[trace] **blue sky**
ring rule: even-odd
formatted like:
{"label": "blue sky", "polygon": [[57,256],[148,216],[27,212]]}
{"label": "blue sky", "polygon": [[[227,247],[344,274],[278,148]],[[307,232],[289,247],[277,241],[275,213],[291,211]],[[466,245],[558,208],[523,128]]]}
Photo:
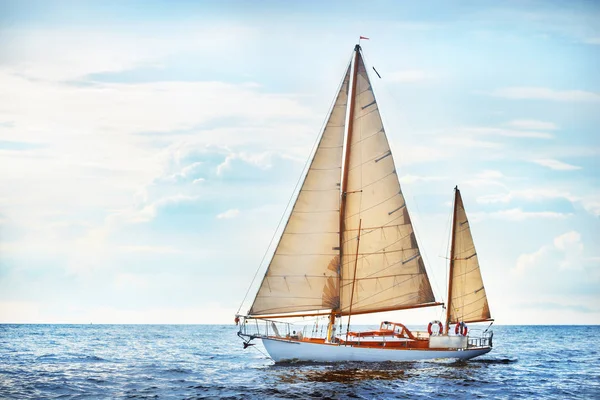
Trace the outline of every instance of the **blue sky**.
{"label": "blue sky", "polygon": [[[446,290],[446,253],[453,186],[459,184],[471,223],[493,316],[501,324],[542,323],[600,323],[600,74],[600,6],[595,1],[565,2],[353,2],[108,2],[0,1],[0,192],[0,322],[230,323],[269,243],[319,131],[359,34],[372,38],[362,44],[368,65],[375,66],[383,78],[371,76],[403,187],[437,298],[443,301]],[[425,323],[440,316],[439,308],[394,314],[389,317],[411,323]],[[381,316],[363,316],[358,322],[378,322]]]}

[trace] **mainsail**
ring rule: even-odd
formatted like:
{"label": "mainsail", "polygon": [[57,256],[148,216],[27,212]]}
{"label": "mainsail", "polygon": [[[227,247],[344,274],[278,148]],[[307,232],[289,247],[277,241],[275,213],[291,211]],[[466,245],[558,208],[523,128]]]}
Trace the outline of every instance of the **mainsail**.
{"label": "mainsail", "polygon": [[340,310],[343,315],[385,311],[422,306],[435,300],[412,227],[377,104],[362,57],[358,51],[357,64],[357,76],[354,101],[353,130],[347,149],[349,153],[348,176],[344,214],[341,274],[341,299]]}
{"label": "mainsail", "polygon": [[339,305],[339,225],[340,185],[344,136],[350,72],[349,66],[310,166],[276,250],[249,313],[251,315],[259,315],[329,309],[336,309]]}
{"label": "mainsail", "polygon": [[[360,50],[360,45],[355,47],[354,66],[348,68],[333,108],[290,216],[248,315],[264,315],[317,312],[331,309],[330,322],[334,322],[336,316],[386,311],[437,305],[417,243],[378,108]],[[349,113],[347,130],[345,125],[347,108]]]}
{"label": "mainsail", "polygon": [[478,322],[492,320],[478,260],[469,224],[459,190],[456,187],[452,245],[451,254],[451,261],[449,291],[448,318],[448,324],[459,322]]}

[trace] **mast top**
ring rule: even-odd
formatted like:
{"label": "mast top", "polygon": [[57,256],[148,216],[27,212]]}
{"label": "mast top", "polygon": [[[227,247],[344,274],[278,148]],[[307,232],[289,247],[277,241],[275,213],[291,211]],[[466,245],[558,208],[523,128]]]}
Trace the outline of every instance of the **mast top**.
{"label": "mast top", "polygon": [[360,44],[356,44],[354,50],[355,51],[360,51],[361,49],[361,48]]}

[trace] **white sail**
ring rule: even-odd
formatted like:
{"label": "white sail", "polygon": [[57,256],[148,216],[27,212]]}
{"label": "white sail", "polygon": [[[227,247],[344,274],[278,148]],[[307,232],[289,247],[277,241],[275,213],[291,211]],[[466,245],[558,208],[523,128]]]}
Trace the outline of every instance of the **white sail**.
{"label": "white sail", "polygon": [[455,219],[454,223],[453,259],[451,282],[449,305],[449,323],[464,322],[476,322],[490,320],[491,316],[477,256],[469,224],[459,190],[456,189]]}
{"label": "white sail", "polygon": [[[374,312],[412,307],[434,302],[435,300],[416,240],[399,182],[391,152],[371,85],[360,52],[357,63],[357,76],[352,133],[350,141],[347,145],[349,151],[348,176],[343,241],[341,288],[341,314]],[[357,248],[360,224],[360,244]]]}
{"label": "white sail", "polygon": [[349,66],[311,164],[288,221],[249,314],[256,315],[297,312],[337,308],[339,304],[339,226],[340,184],[350,69]]}

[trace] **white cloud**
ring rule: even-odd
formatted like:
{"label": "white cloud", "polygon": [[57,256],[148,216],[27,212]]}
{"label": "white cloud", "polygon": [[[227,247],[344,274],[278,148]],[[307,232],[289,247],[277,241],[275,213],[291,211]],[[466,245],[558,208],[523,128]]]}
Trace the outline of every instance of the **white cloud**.
{"label": "white cloud", "polygon": [[596,93],[580,90],[555,90],[550,88],[538,87],[509,87],[494,90],[489,94],[495,97],[500,97],[512,99],[531,99],[557,101],[580,101],[584,102],[591,101],[600,101],[600,95]]}
{"label": "white cloud", "polygon": [[429,74],[422,70],[400,70],[387,74],[386,79],[391,82],[417,82],[425,80],[431,77]]}
{"label": "white cloud", "polygon": [[570,231],[554,238],[552,244],[545,245],[533,253],[523,254],[518,257],[515,267],[511,272],[518,274],[522,274],[526,271],[542,266],[548,271],[549,266],[554,265],[558,265],[558,270],[583,270],[586,263],[595,262],[595,258],[587,259],[583,256],[584,245],[581,241],[581,236],[579,232],[574,231]]}
{"label": "white cloud", "polygon": [[562,162],[557,160],[551,159],[535,159],[537,160],[532,160],[532,162],[551,169],[556,170],[560,170],[564,171],[569,170],[577,170],[581,169],[581,167]]}
{"label": "white cloud", "polygon": [[591,38],[586,38],[584,41],[585,43],[590,44],[600,45],[600,37],[589,37]]}
{"label": "white cloud", "polygon": [[[68,314],[63,311],[59,313],[54,309],[49,308],[44,302],[36,301],[2,301],[0,305],[0,323],[57,323],[88,324],[92,322],[96,324],[197,324],[202,323],[231,324],[236,308],[227,308],[220,304],[212,302],[195,308],[182,306],[174,307],[148,307],[141,309],[134,309],[124,306],[116,308],[103,306],[99,307],[73,307]],[[147,279],[133,274],[122,274],[114,283],[115,287],[122,290],[129,288],[138,290],[147,289],[150,285]]]}
{"label": "white cloud", "polygon": [[455,136],[453,137],[443,137],[439,138],[439,143],[445,146],[450,146],[464,148],[474,148],[491,149],[495,149],[503,147],[503,144],[495,142],[486,141],[462,136]]}
{"label": "white cloud", "polygon": [[231,219],[237,217],[240,213],[241,212],[237,209],[231,209],[217,215],[216,218],[219,219]]}
{"label": "white cloud", "polygon": [[581,202],[586,211],[593,215],[597,217],[600,217],[600,195],[589,195],[591,196],[582,197]]}
{"label": "white cloud", "polygon": [[513,120],[508,123],[508,125],[512,126],[519,129],[532,130],[557,130],[558,126],[552,122],[548,122],[536,120],[528,120],[522,119],[524,120]]}
{"label": "white cloud", "polygon": [[[33,301],[2,301],[0,304],[0,321],[3,323],[32,323],[33,321],[37,321],[41,322],[41,320],[43,313],[42,307],[40,303]],[[59,321],[47,321],[51,323],[55,323]]]}
{"label": "white cloud", "polygon": [[137,207],[132,207],[114,211],[107,216],[105,229],[109,229],[110,227],[124,222],[127,223],[142,223],[150,221],[156,217],[160,208],[171,205],[194,202],[201,198],[198,196],[192,196],[181,194],[175,194],[177,195],[163,197],[148,204],[142,204]]}
{"label": "white cloud", "polygon": [[158,246],[136,245],[130,245],[128,246],[120,246],[119,249],[125,252],[142,253],[170,254],[180,253],[181,251],[171,246]]}
{"label": "white cloud", "polygon": [[203,165],[205,163],[201,162],[194,162],[184,167],[177,173],[171,175],[166,178],[168,180],[176,181],[183,178],[184,179],[189,177],[199,170]]}
{"label": "white cloud", "polygon": [[272,154],[268,152],[265,152],[257,154],[251,154],[244,152],[238,153],[230,153],[221,164],[217,166],[217,175],[223,175],[225,171],[231,170],[233,161],[237,160],[241,160],[246,163],[256,166],[262,169],[267,169],[271,168],[272,164],[272,159],[271,161]]}
{"label": "white cloud", "polygon": [[490,203],[507,203],[516,199],[523,199],[531,201],[537,201],[546,199],[563,198],[573,202],[580,200],[580,198],[572,195],[569,192],[556,189],[536,188],[529,188],[531,189],[513,190],[509,190],[507,193],[479,196],[476,202],[485,204]]}
{"label": "white cloud", "polygon": [[419,176],[407,174],[400,177],[399,178],[400,183],[403,184],[410,184],[418,182],[425,182],[440,181],[446,179],[445,177],[433,176]]}
{"label": "white cloud", "polygon": [[553,199],[564,199],[575,205],[582,207],[589,213],[595,216],[600,216],[600,195],[596,194],[592,194],[580,196],[573,195],[569,191],[551,188],[532,188],[515,190],[511,190],[506,187],[506,193],[500,193],[480,196],[475,199],[480,204],[508,203],[519,200],[523,200],[535,202]]}
{"label": "white cloud", "polygon": [[117,29],[99,31],[92,28],[84,29],[77,28],[12,30],[3,29],[3,56],[4,64],[14,65],[20,75],[39,80],[61,81],[78,79],[93,73],[122,71],[142,66],[151,66],[160,67],[164,58],[182,52],[202,51],[205,57],[221,53],[223,48],[240,49],[255,38],[257,32],[253,29],[237,25],[220,23],[212,25],[206,23],[198,24],[181,22],[176,25],[158,25],[153,28],[162,35],[155,35],[138,32],[134,29],[122,30]]}
{"label": "white cloud", "polygon": [[[223,42],[215,36],[210,40],[194,40],[194,30],[185,33],[185,40],[166,40],[163,48],[151,38],[123,37],[112,33],[40,32],[29,33],[10,42],[2,57],[0,84],[1,121],[11,121],[0,128],[0,140],[34,143],[38,146],[24,151],[0,150],[0,186],[12,188],[1,195],[3,219],[15,222],[26,234],[10,245],[11,252],[23,254],[33,247],[45,254],[60,253],[71,271],[80,272],[98,264],[102,255],[117,248],[107,248],[107,236],[127,224],[152,221],[161,207],[170,203],[195,200],[204,178],[198,177],[202,163],[171,163],[173,153],[195,149],[218,141],[223,146],[236,145],[252,143],[255,148],[275,148],[274,142],[281,146],[294,142],[294,151],[308,145],[307,125],[311,123],[312,114],[297,96],[267,92],[255,84],[208,81],[177,82],[109,83],[85,81],[90,74],[128,69],[157,62],[172,51],[181,51],[178,42],[197,42],[191,46],[223,52],[221,45],[230,50],[241,44]],[[58,212],[63,219],[80,218],[85,226],[75,248],[71,239],[51,226]],[[269,155],[246,152],[235,153],[241,158],[262,168],[269,168]],[[158,177],[177,183],[184,180],[191,181],[186,187],[171,185],[170,191],[162,192],[152,184]],[[216,119],[226,120],[215,129],[202,128]],[[281,137],[282,126],[287,126],[285,140],[272,140]],[[245,121],[242,127],[228,121],[233,118]],[[233,29],[226,37],[233,38],[238,30]]]}
{"label": "white cloud", "polygon": [[555,247],[564,253],[564,257],[560,263],[560,269],[578,270],[583,269],[583,251],[584,247],[581,241],[581,235],[575,231],[571,231],[555,238],[553,242]]}
{"label": "white cloud", "polygon": [[528,138],[549,139],[554,138],[552,134],[542,132],[534,131],[517,130],[489,127],[466,127],[461,129],[463,132],[476,134],[487,135],[511,137],[524,138]]}
{"label": "white cloud", "polygon": [[118,273],[114,279],[114,286],[119,289],[130,290],[137,290],[142,289],[148,287],[149,283],[146,277],[138,274],[124,273]]}
{"label": "white cloud", "polygon": [[399,151],[394,153],[394,159],[397,165],[407,165],[427,163],[446,159],[450,157],[448,152],[436,147],[405,144],[391,147],[393,152],[396,147]]}
{"label": "white cloud", "polygon": [[477,178],[482,179],[500,179],[505,177],[503,173],[499,171],[491,170],[484,170],[476,175]]}
{"label": "white cloud", "polygon": [[549,219],[563,219],[568,217],[572,214],[561,213],[548,211],[538,212],[532,212],[524,211],[519,208],[512,208],[514,209],[502,210],[489,213],[490,217],[498,219],[502,219],[514,221],[522,221],[528,219],[542,218]]}
{"label": "white cloud", "polygon": [[507,178],[502,172],[493,170],[484,170],[483,172],[477,173],[473,179],[465,180],[462,184],[474,187],[489,186],[498,186],[507,189],[506,185],[501,181]]}
{"label": "white cloud", "polygon": [[517,259],[515,267],[510,271],[516,274],[522,274],[527,270],[532,268],[536,266],[543,257],[550,251],[551,247],[549,246],[543,246],[538,250],[532,253],[520,255]]}

